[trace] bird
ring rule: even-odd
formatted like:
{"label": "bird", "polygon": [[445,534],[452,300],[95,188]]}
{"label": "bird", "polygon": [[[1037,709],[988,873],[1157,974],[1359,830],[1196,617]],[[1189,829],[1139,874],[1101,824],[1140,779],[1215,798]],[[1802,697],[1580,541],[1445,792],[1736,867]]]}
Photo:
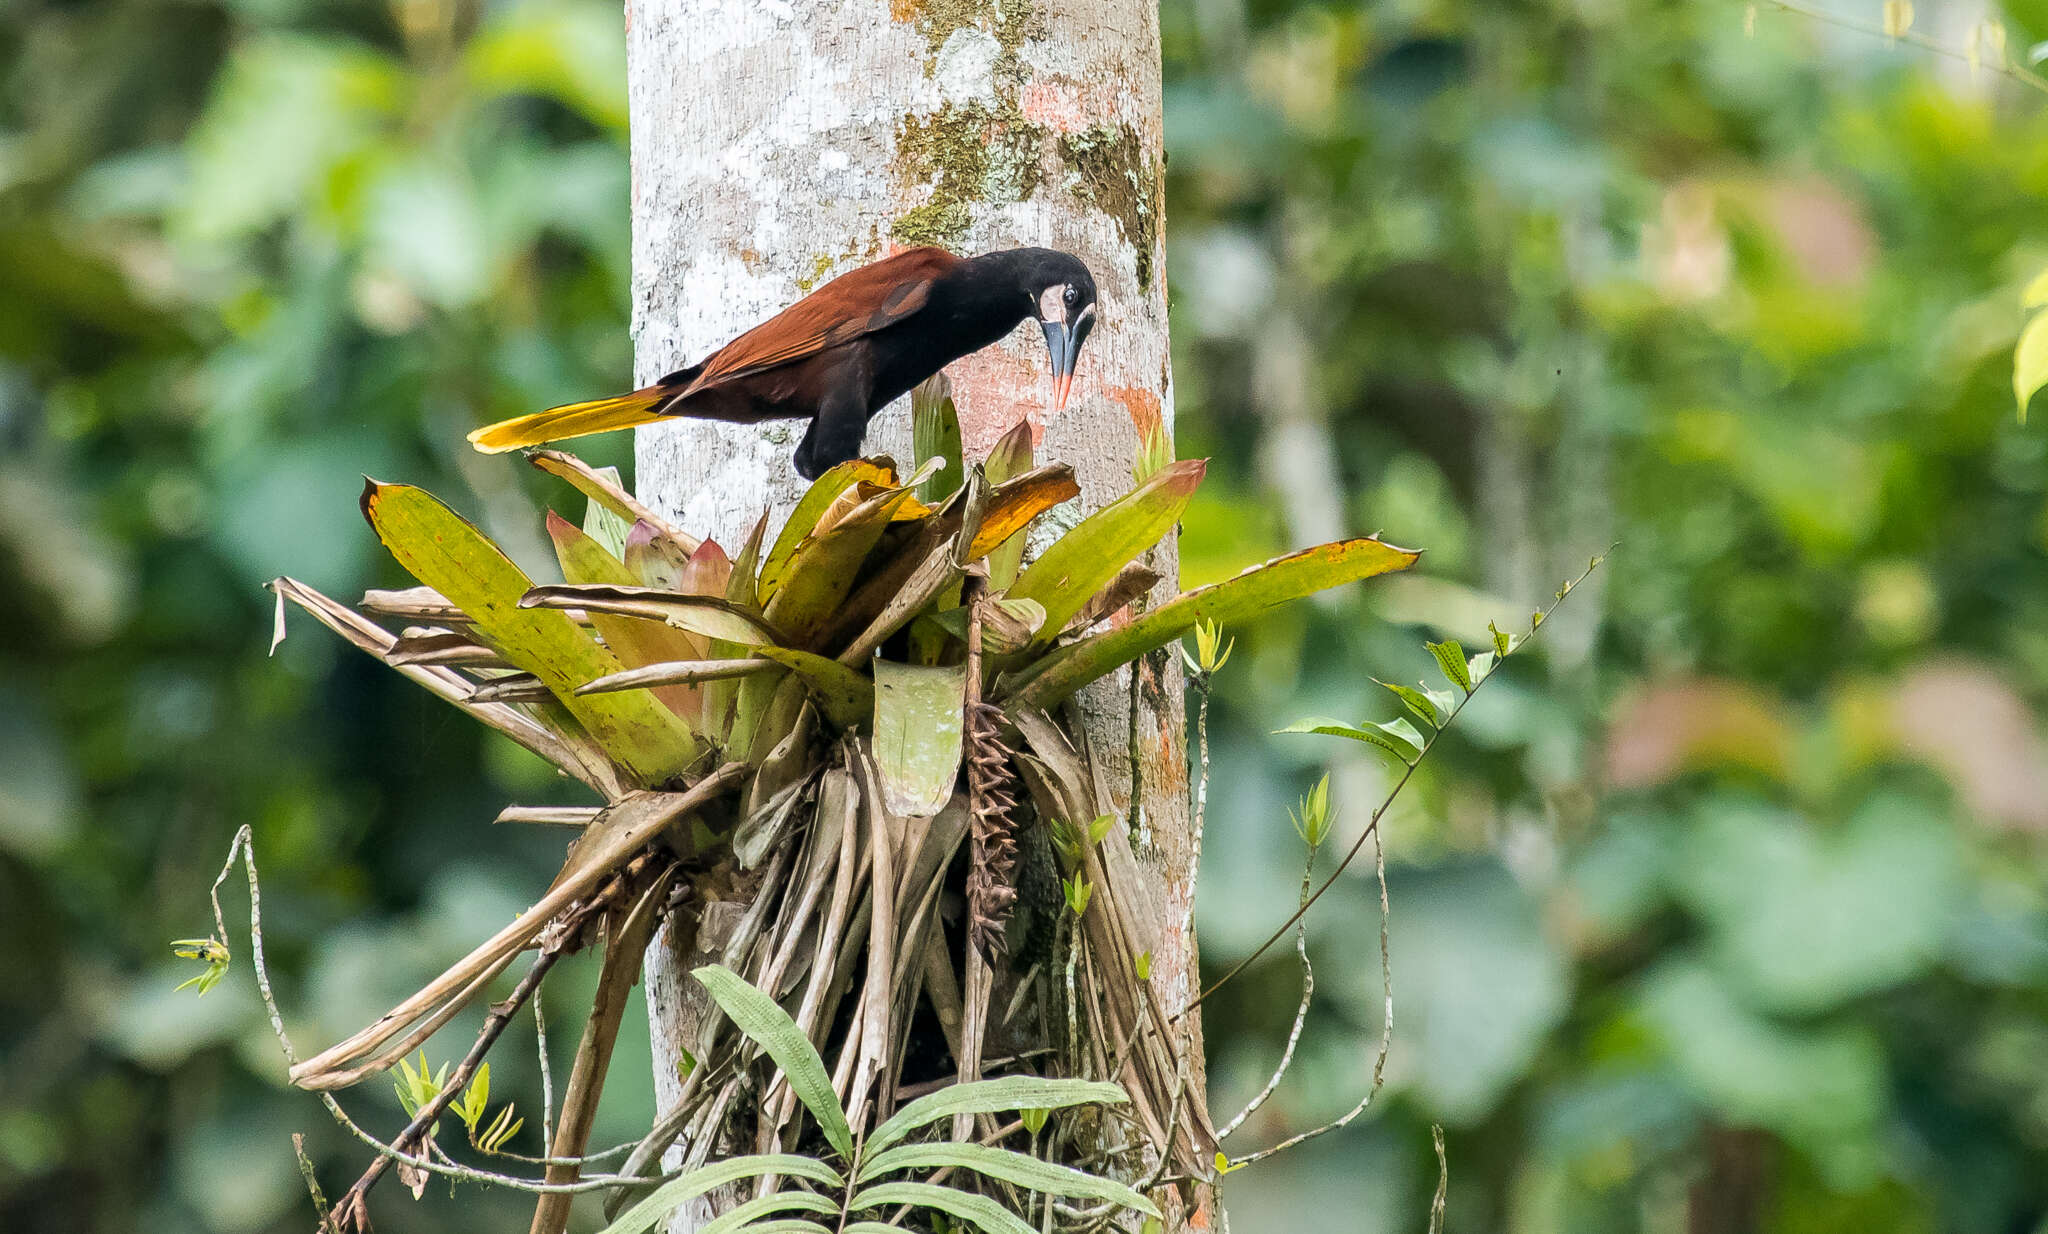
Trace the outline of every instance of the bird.
{"label": "bird", "polygon": [[630,393],[557,407],[482,427],[468,435],[480,452],[493,453],[679,417],[746,423],[782,418],[808,418],[810,422],[792,461],[806,481],[859,456],[871,416],[948,364],[998,341],[1027,319],[1035,319],[1043,332],[1052,367],[1054,415],[1067,406],[1079,352],[1096,322],[1097,290],[1088,266],[1070,253],[1046,248],[1013,248],[962,258],[942,248],[921,245],[840,275],[696,363]]}

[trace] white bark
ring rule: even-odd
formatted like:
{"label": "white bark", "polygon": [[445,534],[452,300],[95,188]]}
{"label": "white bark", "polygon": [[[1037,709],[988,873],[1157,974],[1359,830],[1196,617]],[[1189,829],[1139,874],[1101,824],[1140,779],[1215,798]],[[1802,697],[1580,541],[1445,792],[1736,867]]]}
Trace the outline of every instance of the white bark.
{"label": "white bark", "polygon": [[[1073,464],[1089,509],[1127,490],[1134,451],[1133,410],[1157,405],[1173,423],[1161,235],[1161,102],[1157,12],[1150,0],[628,0],[636,369],[643,383],[691,362],[835,274],[914,243],[940,243],[966,254],[1025,244],[1068,249],[1088,263],[1099,285],[1101,312],[1065,414],[1049,418],[1049,369],[1039,332],[1030,328],[951,369],[967,450],[977,456],[1023,417],[1040,432],[1039,458]],[[753,427],[683,422],[641,429],[637,449],[639,493],[649,504],[734,551],[764,507],[785,515],[801,488],[790,462],[802,422]],[[1138,691],[1125,673],[1086,696],[1088,722],[1125,795],[1134,781],[1126,755],[1137,737],[1143,849],[1164,885],[1162,932],[1171,939],[1193,888],[1187,841],[1187,775],[1178,668],[1161,655],[1143,669]],[[675,1098],[675,1060],[682,1035],[679,962],[659,939],[649,957],[659,1095]],[[907,402],[876,416],[867,447],[908,461]],[[1152,967],[1168,1006],[1179,1006],[1192,988],[1191,961],[1176,946]],[[1172,582],[1175,556],[1169,544],[1154,563]],[[1188,1046],[1200,1085],[1200,1034],[1194,1026]],[[1142,698],[1135,726],[1125,704]]]}

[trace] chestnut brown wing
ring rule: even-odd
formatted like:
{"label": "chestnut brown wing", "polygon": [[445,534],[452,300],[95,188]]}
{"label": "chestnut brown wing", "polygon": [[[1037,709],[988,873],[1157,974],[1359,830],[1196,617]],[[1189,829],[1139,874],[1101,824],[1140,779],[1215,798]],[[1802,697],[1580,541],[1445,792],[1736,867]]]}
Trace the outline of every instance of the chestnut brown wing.
{"label": "chestnut brown wing", "polygon": [[961,260],[939,247],[919,247],[899,253],[831,280],[781,313],[746,332],[710,356],[679,398],[769,369],[799,361],[897,323],[915,314],[928,302],[933,283]]}

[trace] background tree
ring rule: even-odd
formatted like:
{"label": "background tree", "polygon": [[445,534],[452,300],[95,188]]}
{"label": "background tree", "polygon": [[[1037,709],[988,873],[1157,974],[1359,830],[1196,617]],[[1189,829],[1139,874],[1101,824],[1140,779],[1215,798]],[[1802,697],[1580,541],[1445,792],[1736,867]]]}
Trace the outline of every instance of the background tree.
{"label": "background tree", "polygon": [[[2005,1231],[2035,1227],[2048,1204],[2041,1042],[2048,1041],[2040,718],[2048,700],[2041,429],[2014,424],[2008,375],[2022,287],[2043,262],[2044,109],[1998,76],[1760,7],[1748,36],[1742,6],[1174,1],[1162,6],[1179,454],[1215,460],[1180,545],[1183,582],[1209,581],[1292,543],[1375,527],[1431,550],[1414,582],[1247,628],[1216,691],[1217,770],[1205,860],[1230,887],[1201,922],[1209,962],[1230,963],[1293,902],[1300,863],[1283,811],[1322,771],[1328,748],[1266,732],[1306,711],[1356,715],[1366,676],[1419,678],[1415,638],[1528,608],[1585,555],[1621,541],[1580,637],[1510,667],[1390,824],[1398,1016],[1387,1099],[1373,1120],[1228,1180],[1239,1229],[1281,1228],[1340,1210],[1361,1230],[1414,1230],[1437,1179],[1426,1127],[1447,1124],[1452,1223],[1523,1231],[1715,1228]],[[333,594],[396,580],[351,512],[360,471],[430,484],[507,541],[533,536],[535,503],[569,501],[459,448],[472,425],[617,386],[630,376],[625,51],[618,7],[595,2],[22,2],[0,14],[0,931],[0,1228],[303,1230],[292,1130],[342,1185],[360,1162],[283,1089],[254,1001],[236,978],[195,1003],[161,944],[201,928],[200,897],[237,825],[253,823],[269,877],[274,960],[311,1037],[344,1034],[430,974],[560,861],[558,835],[480,830],[505,799],[546,800],[541,769],[334,645],[296,636],[269,662],[263,579],[290,567]],[[1262,1141],[1317,1120],[1360,1091],[1379,1026],[1370,891],[1346,883],[1313,919],[1323,1011],[1309,1020],[1297,1076],[1239,1135]],[[1283,953],[1208,1010],[1218,1109],[1261,1085],[1286,1034],[1297,972]],[[523,1200],[432,1189],[384,1229],[501,1230],[525,1219]],[[1923,0],[1915,29],[1965,50],[1981,9]],[[1381,771],[1363,760],[1336,767],[1340,843]],[[2048,34],[2032,7],[1999,6],[2011,56]],[[652,1113],[622,1088],[595,1138],[623,1138]],[[537,1078],[508,1061],[496,1084],[535,1107]],[[627,1039],[613,1068],[640,1074],[647,1044]],[[564,962],[563,1014],[589,967]],[[623,441],[589,454],[631,466]]]}

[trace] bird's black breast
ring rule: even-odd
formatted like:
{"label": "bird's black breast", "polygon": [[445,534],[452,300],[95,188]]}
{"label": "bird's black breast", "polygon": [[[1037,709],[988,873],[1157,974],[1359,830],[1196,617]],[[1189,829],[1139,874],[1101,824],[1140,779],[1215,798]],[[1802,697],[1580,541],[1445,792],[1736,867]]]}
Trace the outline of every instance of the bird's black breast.
{"label": "bird's black breast", "polygon": [[871,415],[954,361],[990,345],[1007,335],[1026,314],[1016,303],[994,304],[968,297],[935,296],[933,305],[910,319],[867,337],[875,378]]}

